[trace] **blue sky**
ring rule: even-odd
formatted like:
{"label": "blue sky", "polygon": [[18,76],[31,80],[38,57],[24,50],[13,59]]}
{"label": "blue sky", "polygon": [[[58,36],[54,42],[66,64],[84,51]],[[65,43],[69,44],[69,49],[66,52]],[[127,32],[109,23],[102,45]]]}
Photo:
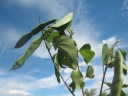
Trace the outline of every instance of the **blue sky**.
{"label": "blue sky", "polygon": [[[15,49],[11,50],[14,46],[19,38],[39,24],[38,16],[40,16],[41,22],[45,22],[51,19],[55,18],[60,19],[67,14],[72,11],[74,12],[73,22],[71,27],[75,33],[73,37],[76,41],[79,49],[84,43],[90,43],[92,47],[96,54],[94,58],[90,64],[94,66],[95,74],[95,79],[85,79],[85,88],[91,89],[92,88],[96,88],[98,94],[100,86],[102,77],[101,54],[102,50],[102,46],[105,42],[110,45],[114,43],[116,40],[120,39],[123,41],[117,46],[123,49],[128,50],[128,38],[127,40],[128,34],[128,0],[68,0],[70,1],[62,0],[0,0],[0,83],[0,96],[71,96],[69,91],[66,88],[63,83],[59,84],[57,82],[54,73],[53,65],[49,55],[43,43],[34,54],[26,61],[24,66],[17,70],[13,70],[8,73],[8,72],[17,58],[19,58],[24,53],[26,49],[32,41],[40,35],[35,36],[23,47],[19,49]],[[80,55],[79,63],[82,73],[85,74],[86,65]],[[72,70],[68,68],[60,70],[66,80],[69,76]],[[113,70],[108,70],[105,81],[110,82],[113,75]],[[78,90],[75,92],[76,96],[81,96],[81,90]],[[126,76],[124,83],[128,84],[128,76]],[[108,88],[105,84],[104,89]],[[55,53],[53,49],[50,52]],[[127,88],[124,92],[128,92]],[[128,64],[127,60],[125,64]],[[70,82],[71,80],[67,81]]]}

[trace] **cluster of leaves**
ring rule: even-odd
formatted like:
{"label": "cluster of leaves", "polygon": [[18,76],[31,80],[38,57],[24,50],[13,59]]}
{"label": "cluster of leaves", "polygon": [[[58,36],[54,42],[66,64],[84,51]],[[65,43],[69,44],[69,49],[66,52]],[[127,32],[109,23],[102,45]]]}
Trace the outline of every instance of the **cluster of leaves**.
{"label": "cluster of leaves", "polygon": [[[91,90],[85,89],[85,93],[84,91],[85,95],[86,96],[96,96],[96,92],[97,94],[96,89],[89,89]],[[108,96],[108,93],[106,92],[104,92],[100,95],[103,96]]]}
{"label": "cluster of leaves", "polygon": [[[70,28],[73,18],[73,12],[68,13],[65,17],[58,21],[55,19],[49,21],[44,23],[40,24],[31,31],[20,38],[16,44],[14,48],[19,48],[25,45],[31,38],[33,36],[39,33],[40,32],[42,32],[42,35],[31,43],[31,44],[24,54],[24,55],[17,59],[10,70],[15,70],[23,66],[28,57],[32,55],[34,51],[38,48],[43,41],[44,41],[45,44],[49,54],[52,60],[54,65],[55,73],[58,83],[61,83],[61,78],[73,96],[75,96],[74,93],[75,89],[82,89],[83,91],[82,93],[83,95],[87,93],[87,91],[86,89],[84,93],[84,89],[85,83],[84,81],[85,77],[92,79],[94,78],[94,70],[92,66],[87,64],[91,61],[95,54],[95,52],[91,50],[91,48],[90,44],[84,44],[79,50],[75,41],[72,36],[73,36],[74,33]],[[105,65],[106,69],[105,67],[104,73],[103,71],[104,74],[101,86],[100,96],[102,96],[102,89],[103,82],[109,86],[111,88],[110,89],[122,88],[120,89],[128,87],[128,85],[126,84],[122,85],[122,83],[120,83],[121,87],[119,86],[118,86],[117,82],[111,83],[105,83],[104,80],[107,69],[108,68],[112,68],[114,67],[118,73],[117,75],[113,77],[113,81],[117,81],[115,77],[118,77],[119,80],[121,80],[122,80],[123,76],[122,74],[127,75],[128,66],[125,65],[127,51],[119,49],[120,50],[116,52],[118,54],[115,54],[114,46],[115,48],[117,42],[115,43],[109,48],[107,44],[105,44],[103,45],[102,54],[103,70]],[[64,79],[60,71],[61,68],[65,68],[67,67],[73,70],[70,76],[70,77],[72,80],[72,82],[68,85],[66,81]],[[80,53],[84,60],[87,65],[86,75],[84,77],[80,70],[78,62],[78,53]],[[55,54],[51,54],[50,50],[52,46],[53,46],[57,53]],[[126,96],[126,94],[122,91],[124,90],[120,90],[121,92],[121,96]],[[119,65],[120,62],[121,66],[120,68],[116,66],[117,65]],[[119,54],[121,53],[120,57],[116,55],[120,55]],[[115,63],[119,63],[118,64],[115,65]],[[119,77],[120,74],[121,78],[121,79]],[[105,92],[104,94],[103,96],[105,96]],[[115,70],[114,73],[116,74]],[[120,71],[117,70],[120,69]],[[67,31],[68,33],[65,32]]]}
{"label": "cluster of leaves", "polygon": [[[72,80],[72,82],[68,86],[72,89],[71,91],[72,95],[75,90],[76,89],[80,89],[84,88],[85,85],[84,80],[85,78],[83,77],[87,77],[91,79],[94,78],[94,70],[92,66],[90,64],[88,67],[86,71],[86,76],[83,76],[83,75],[80,70],[78,62],[78,52],[81,54],[84,59],[86,64],[87,64],[91,61],[95,54],[91,49],[91,48],[90,44],[84,44],[78,51],[77,45],[73,38],[72,37],[73,33],[74,33],[70,28],[72,22],[73,16],[73,12],[68,13],[65,17],[58,21],[55,19],[49,21],[44,23],[40,24],[36,27],[30,32],[21,37],[17,43],[16,44],[14,48],[19,48],[26,44],[31,38],[33,36],[37,34],[42,31],[42,35],[37,39],[31,43],[31,44],[24,54],[24,55],[17,59],[15,63],[13,65],[11,69],[11,70],[15,70],[23,66],[28,57],[32,55],[35,50],[39,47],[43,40],[44,42],[54,64],[56,78],[59,83],[61,82],[61,79],[66,83],[63,79],[62,75],[60,73],[60,68],[64,68],[67,67],[72,69],[73,70],[70,76]],[[50,52],[52,45],[57,52],[57,53],[53,55]],[[67,35],[66,32],[66,31],[68,31]]]}

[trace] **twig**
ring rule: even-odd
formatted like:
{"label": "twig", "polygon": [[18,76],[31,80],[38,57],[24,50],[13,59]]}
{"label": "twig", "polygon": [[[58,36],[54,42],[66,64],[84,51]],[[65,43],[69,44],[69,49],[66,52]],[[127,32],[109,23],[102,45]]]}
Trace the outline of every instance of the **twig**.
{"label": "twig", "polygon": [[[84,88],[82,88],[82,92],[83,96],[85,96],[84,93]],[[78,64],[78,71],[80,71],[80,68]]]}
{"label": "twig", "polygon": [[66,81],[67,83],[68,80],[71,76],[69,76]]}
{"label": "twig", "polygon": [[39,25],[40,23],[40,16],[38,17],[39,19]]}
{"label": "twig", "polygon": [[[56,64],[55,64],[52,56],[50,50],[48,50],[48,52],[53,62],[53,63],[57,70],[61,78],[66,86],[73,96],[75,96],[73,92],[71,90],[66,82],[60,72]],[[47,50],[48,48],[46,44],[46,41],[44,39]]]}
{"label": "twig", "polygon": [[111,89],[112,88],[108,88],[108,89],[101,91],[103,92]]}
{"label": "twig", "polygon": [[106,66],[105,69],[103,76],[101,87],[100,91],[100,95],[98,96],[101,96],[102,92],[103,84],[105,77],[108,66]]}

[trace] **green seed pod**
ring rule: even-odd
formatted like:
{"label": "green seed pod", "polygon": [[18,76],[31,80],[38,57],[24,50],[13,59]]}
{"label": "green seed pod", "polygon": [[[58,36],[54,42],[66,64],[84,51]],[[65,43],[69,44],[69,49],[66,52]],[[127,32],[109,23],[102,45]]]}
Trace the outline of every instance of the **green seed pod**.
{"label": "green seed pod", "polygon": [[21,47],[28,42],[31,38],[33,36],[40,32],[42,30],[48,25],[55,22],[56,20],[57,19],[52,19],[54,20],[51,20],[47,22],[40,24],[29,32],[29,33],[26,34],[19,39],[14,48],[20,48]]}
{"label": "green seed pod", "polygon": [[11,69],[11,70],[15,70],[23,66],[23,65],[28,57],[32,55],[35,50],[39,47],[43,39],[43,36],[41,36],[41,37],[32,42],[28,49],[27,49],[25,53],[22,57],[18,58]]}
{"label": "green seed pod", "polygon": [[114,65],[114,75],[111,88],[110,96],[121,96],[121,92],[123,83],[124,76],[123,75],[123,62],[124,60],[121,52],[120,51],[119,49],[117,52],[116,50],[116,53]]}

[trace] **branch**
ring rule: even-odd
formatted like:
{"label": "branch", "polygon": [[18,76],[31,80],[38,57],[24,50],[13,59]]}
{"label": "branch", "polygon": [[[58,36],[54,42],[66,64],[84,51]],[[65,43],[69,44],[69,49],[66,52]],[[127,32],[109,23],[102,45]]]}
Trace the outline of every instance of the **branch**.
{"label": "branch", "polygon": [[100,91],[100,95],[99,96],[103,95],[102,94],[103,84],[105,77],[108,66],[106,66],[105,69],[103,76],[101,87]]}

